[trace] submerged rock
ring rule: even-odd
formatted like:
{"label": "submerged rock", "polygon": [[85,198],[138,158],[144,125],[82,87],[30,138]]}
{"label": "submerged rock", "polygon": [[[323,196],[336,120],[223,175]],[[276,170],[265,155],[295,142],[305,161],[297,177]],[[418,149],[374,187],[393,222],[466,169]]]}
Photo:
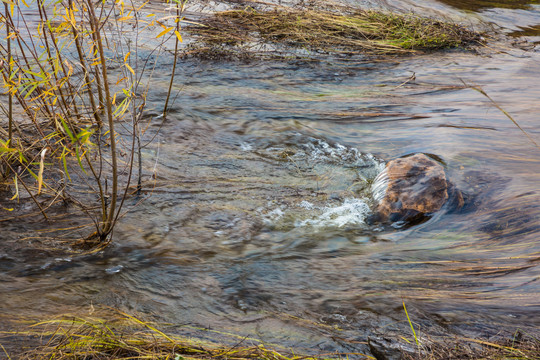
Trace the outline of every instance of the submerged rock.
{"label": "submerged rock", "polygon": [[368,345],[371,353],[375,358],[377,360],[399,360],[407,358],[414,358],[414,356],[417,352],[413,345],[405,344],[399,342],[394,339],[390,338],[380,337],[368,337]]}
{"label": "submerged rock", "polygon": [[411,156],[393,160],[387,163],[386,168],[376,178],[372,188],[374,197],[379,202],[376,211],[376,218],[380,221],[401,221],[413,223],[422,221],[426,216],[438,211],[443,207],[451,197],[456,197],[459,207],[464,203],[460,193],[456,191],[447,178],[443,166],[436,161],[424,154],[416,154]]}

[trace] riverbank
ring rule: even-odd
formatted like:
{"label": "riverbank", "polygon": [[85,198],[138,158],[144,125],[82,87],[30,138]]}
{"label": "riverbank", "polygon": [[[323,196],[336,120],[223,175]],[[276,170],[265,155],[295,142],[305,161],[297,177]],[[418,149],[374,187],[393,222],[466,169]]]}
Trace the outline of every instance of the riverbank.
{"label": "riverbank", "polygon": [[[147,321],[119,311],[109,310],[97,310],[92,308],[92,315],[84,315],[68,314],[33,323],[29,319],[19,320],[19,331],[0,331],[0,346],[7,337],[20,346],[0,347],[0,353],[10,359],[22,359],[26,360],[49,359],[65,360],[70,359],[116,360],[137,359],[261,359],[265,360],[336,359],[432,359],[513,359],[532,360],[540,358],[540,340],[518,330],[510,337],[506,337],[502,334],[495,338],[477,338],[430,336],[421,332],[412,332],[395,338],[383,337],[371,337],[364,340],[370,351],[366,353],[350,352],[328,352],[312,349],[295,349],[269,343],[248,335],[233,334],[214,329],[175,324],[161,324]],[[327,325],[321,324],[312,324],[322,328]],[[32,325],[22,326],[23,322]],[[300,322],[304,320],[289,318]]]}

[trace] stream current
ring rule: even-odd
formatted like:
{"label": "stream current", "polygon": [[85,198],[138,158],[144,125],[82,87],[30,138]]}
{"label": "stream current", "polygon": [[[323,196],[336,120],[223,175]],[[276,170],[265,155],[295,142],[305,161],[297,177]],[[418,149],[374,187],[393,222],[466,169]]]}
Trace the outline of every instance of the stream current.
{"label": "stream current", "polygon": [[[501,330],[536,329],[540,326],[540,155],[540,150],[482,94],[462,84],[479,85],[539,143],[540,53],[539,40],[540,6],[525,3],[518,9],[485,5],[466,9],[460,1],[419,1],[418,6],[476,21],[491,22],[529,46],[527,51],[508,47],[505,52],[482,54],[456,52],[422,55],[376,62],[329,59],[318,62],[284,62],[218,63],[183,60],[179,65],[176,90],[181,90],[167,122],[155,121],[159,134],[143,154],[148,164],[155,164],[155,171],[147,171],[146,200],[131,209],[116,228],[113,244],[101,254],[70,258],[8,250],[17,230],[3,224],[6,241],[0,249],[0,314],[44,315],[84,310],[97,305],[109,306],[167,323],[207,327],[309,351],[366,351],[366,336],[391,333],[410,337],[402,300],[420,333],[492,336]],[[439,156],[452,183],[467,196],[462,210],[438,213],[422,224],[404,229],[384,228],[366,223],[374,202],[370,184],[388,160],[416,152]],[[159,65],[148,101],[158,113],[167,90],[170,64],[166,58]],[[414,1],[397,1],[391,7],[405,10],[415,5]]]}

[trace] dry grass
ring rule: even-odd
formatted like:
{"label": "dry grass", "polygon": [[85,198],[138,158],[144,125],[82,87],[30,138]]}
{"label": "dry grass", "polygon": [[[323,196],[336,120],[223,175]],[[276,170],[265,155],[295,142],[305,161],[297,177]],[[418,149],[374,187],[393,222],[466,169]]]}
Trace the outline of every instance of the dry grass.
{"label": "dry grass", "polygon": [[512,339],[508,340],[491,341],[485,340],[459,337],[451,341],[443,340],[433,345],[427,356],[422,357],[412,356],[405,356],[406,359],[417,359],[421,358],[432,359],[473,359],[478,360],[482,359],[497,360],[509,359],[522,360],[535,360],[540,359],[540,340],[534,337],[518,331]]}
{"label": "dry grass", "polygon": [[[300,355],[283,348],[278,351],[279,345],[272,345],[274,350],[264,346],[259,340],[222,332],[186,326],[169,327],[169,331],[161,331],[156,324],[142,321],[130,315],[117,311],[109,311],[98,316],[80,316],[66,315],[28,326],[26,331],[0,332],[0,338],[8,336],[28,346],[30,343],[31,349],[21,354],[10,354],[1,346],[0,357],[6,355],[12,359],[54,359],[58,360],[73,359],[90,359],[94,360],[117,359],[238,359],[289,360],[334,358],[339,359],[352,358],[375,358],[368,354],[353,353],[347,354],[319,354],[315,356]],[[403,352],[401,356],[405,359],[516,359],[527,360],[540,359],[540,340],[532,336],[518,331],[511,339],[498,341],[457,337],[443,337],[419,339],[418,351]],[[226,340],[234,345],[226,345],[202,339],[214,339],[218,337]],[[402,340],[396,339],[391,344],[397,344]]]}
{"label": "dry grass", "polygon": [[[41,345],[15,357],[19,359],[90,359],[94,360],[117,359],[169,359],[173,360],[186,359],[277,359],[285,360],[306,359],[312,358],[269,349],[256,340],[237,336],[236,345],[219,345],[215,343],[191,337],[187,335],[168,334],[158,329],[156,325],[148,322],[144,322],[130,315],[119,312],[111,312],[106,317],[78,316],[62,316],[58,318],[33,325],[26,331],[13,332],[5,335],[15,336],[25,339],[29,342],[39,343],[41,338]],[[197,333],[205,330],[189,327],[181,327],[183,333]]]}
{"label": "dry grass", "polygon": [[289,9],[283,8],[261,11],[250,8],[242,10],[233,10],[215,13],[201,21],[202,25],[189,27],[187,31],[196,34],[205,45],[202,49],[215,49],[219,53],[228,50],[255,52],[269,44],[279,47],[303,48],[318,52],[374,55],[410,53],[419,50],[432,50],[464,47],[480,42],[481,36],[461,26],[411,15],[407,16],[373,11],[365,11],[348,9],[339,13],[310,9]]}

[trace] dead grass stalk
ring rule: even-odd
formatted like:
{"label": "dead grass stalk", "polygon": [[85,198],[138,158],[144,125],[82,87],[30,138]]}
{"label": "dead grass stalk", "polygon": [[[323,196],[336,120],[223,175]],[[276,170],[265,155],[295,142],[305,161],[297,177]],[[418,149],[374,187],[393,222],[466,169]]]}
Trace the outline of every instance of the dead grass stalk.
{"label": "dead grass stalk", "polygon": [[189,27],[188,31],[194,33],[208,45],[217,47],[222,46],[257,49],[263,44],[285,45],[289,47],[302,48],[329,53],[359,53],[371,55],[410,53],[419,50],[434,50],[469,46],[480,41],[480,35],[461,26],[412,15],[403,15],[380,12],[347,9],[347,13],[337,13],[312,9],[287,9],[283,8],[263,11],[248,8],[243,10],[234,10],[215,13],[201,21],[202,25]]}

